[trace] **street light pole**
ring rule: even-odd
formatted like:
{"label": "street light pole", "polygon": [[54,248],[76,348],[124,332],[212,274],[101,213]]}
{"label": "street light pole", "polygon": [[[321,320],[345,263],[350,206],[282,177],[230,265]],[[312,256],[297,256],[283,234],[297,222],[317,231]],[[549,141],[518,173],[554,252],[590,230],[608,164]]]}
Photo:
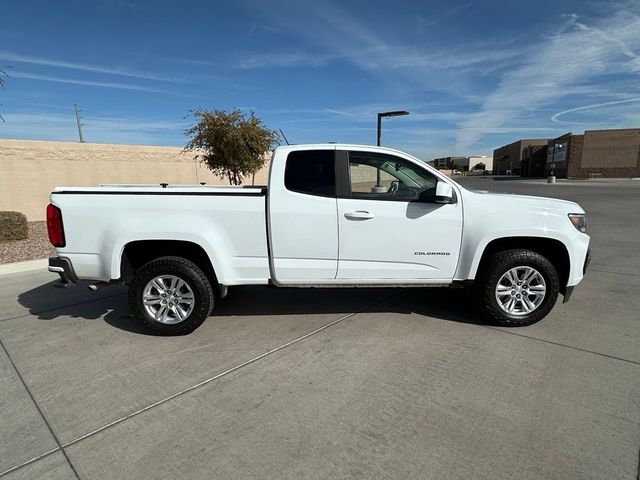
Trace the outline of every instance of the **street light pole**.
{"label": "street light pole", "polygon": [[[377,146],[381,146],[381,135],[382,117],[389,117],[409,115],[409,112],[405,111],[391,111],[387,112],[377,112]],[[377,181],[376,186],[381,186],[381,177],[380,168],[377,168]]]}
{"label": "street light pole", "polygon": [[389,117],[409,115],[409,112],[405,111],[391,111],[387,112],[377,112],[377,146],[381,146],[381,133],[382,117]]}

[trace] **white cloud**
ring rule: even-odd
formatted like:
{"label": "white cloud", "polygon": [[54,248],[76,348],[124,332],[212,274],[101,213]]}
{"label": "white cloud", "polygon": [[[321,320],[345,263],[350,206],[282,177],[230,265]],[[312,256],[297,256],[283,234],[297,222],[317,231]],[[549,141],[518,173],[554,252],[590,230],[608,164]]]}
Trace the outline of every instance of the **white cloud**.
{"label": "white cloud", "polygon": [[597,82],[599,75],[626,75],[633,73],[638,58],[631,49],[640,47],[640,7],[624,5],[591,27],[578,22],[576,16],[571,16],[562,30],[541,43],[523,65],[508,72],[502,77],[497,87],[484,101],[481,110],[469,116],[468,120],[461,123],[457,138],[457,148],[462,151],[472,146],[486,134],[509,123],[526,112],[558,101],[587,82]]}
{"label": "white cloud", "polygon": [[254,36],[258,32],[265,32],[271,34],[277,34],[281,33],[280,30],[268,25],[263,24],[261,25],[256,24],[252,24],[248,30],[240,38],[248,38]]}
{"label": "white cloud", "polygon": [[164,90],[146,87],[147,86],[126,83],[83,80],[74,79],[21,72],[12,72],[10,77],[21,78],[32,80],[44,81],[89,86],[118,89],[131,90],[156,93],[171,93],[171,92]]}
{"label": "white cloud", "polygon": [[163,62],[169,62],[196,66],[207,67],[212,67],[216,65],[213,61],[197,59],[192,59],[181,57],[176,57],[160,55],[153,56]]}
{"label": "white cloud", "polygon": [[0,60],[34,65],[45,66],[90,72],[144,79],[171,82],[182,82],[186,80],[176,77],[141,71],[120,67],[112,67],[81,63],[21,54],[4,51],[0,51]]}
{"label": "white cloud", "polygon": [[[356,121],[373,122],[377,117],[378,112],[392,111],[399,109],[398,105],[389,104],[385,105],[373,105],[353,106],[338,108],[325,108],[320,111],[335,116],[348,118],[351,122]],[[410,111],[408,116],[401,117],[402,122],[447,121],[457,121],[465,118],[467,114],[459,112],[443,111],[429,112],[415,111]]]}
{"label": "white cloud", "polygon": [[274,68],[313,67],[319,67],[328,64],[332,56],[306,52],[271,52],[273,53],[256,54],[248,56],[238,61],[235,67],[245,69],[270,68]]}
{"label": "white cloud", "polygon": [[[282,2],[275,1],[268,4],[250,4],[283,28],[305,39],[320,53],[298,53],[306,65],[323,64],[333,61],[346,61],[368,72],[384,75],[410,83],[423,89],[426,85],[439,90],[451,90],[454,84],[460,77],[460,71],[488,67],[495,68],[496,64],[522,55],[527,48],[516,48],[508,41],[503,40],[492,42],[467,43],[462,47],[453,49],[443,45],[437,40],[418,46],[389,41],[379,32],[365,25],[359,17],[340,5],[329,2],[302,2],[297,5],[295,18],[281,13],[290,11],[290,7]],[[289,66],[287,53],[273,54],[276,61],[281,55],[282,62],[273,61],[274,66]]]}
{"label": "white cloud", "polygon": [[622,100],[613,101],[598,103],[591,104],[565,110],[557,113],[550,117],[550,120],[557,123],[563,123],[580,124],[577,122],[569,122],[561,120],[560,121],[560,117],[570,113],[581,111],[585,111],[616,105],[626,104],[629,103],[640,102],[640,97],[638,98],[630,98]]}
{"label": "white cloud", "polygon": [[473,7],[476,2],[475,0],[474,1],[466,2],[457,4],[441,13],[430,16],[422,15],[418,15],[417,18],[419,25],[423,27],[435,25],[439,24],[451,17],[455,14],[459,14]]}

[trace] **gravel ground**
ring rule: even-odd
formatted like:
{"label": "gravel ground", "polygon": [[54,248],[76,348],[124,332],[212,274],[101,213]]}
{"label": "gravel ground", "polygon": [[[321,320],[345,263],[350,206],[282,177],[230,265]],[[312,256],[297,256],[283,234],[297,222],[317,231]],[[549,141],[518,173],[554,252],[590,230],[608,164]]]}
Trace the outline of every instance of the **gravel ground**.
{"label": "gravel ground", "polygon": [[52,246],[49,242],[45,220],[36,222],[29,222],[29,237],[25,240],[4,242],[0,242],[0,264],[44,258],[54,255],[54,250]]}

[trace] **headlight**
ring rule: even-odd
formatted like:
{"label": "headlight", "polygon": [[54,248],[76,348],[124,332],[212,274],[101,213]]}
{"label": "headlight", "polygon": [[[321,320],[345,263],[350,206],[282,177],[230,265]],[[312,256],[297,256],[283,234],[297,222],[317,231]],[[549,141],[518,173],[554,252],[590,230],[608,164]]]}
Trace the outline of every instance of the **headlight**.
{"label": "headlight", "polygon": [[570,213],[568,216],[571,222],[576,229],[583,233],[586,233],[587,229],[586,221],[586,217],[584,213],[577,214]]}

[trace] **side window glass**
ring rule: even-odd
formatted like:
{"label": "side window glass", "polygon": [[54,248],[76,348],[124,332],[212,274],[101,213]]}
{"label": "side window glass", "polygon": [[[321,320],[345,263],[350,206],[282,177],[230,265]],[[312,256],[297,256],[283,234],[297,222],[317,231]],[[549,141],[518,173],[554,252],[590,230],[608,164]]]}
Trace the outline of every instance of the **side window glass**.
{"label": "side window glass", "polygon": [[365,194],[374,193],[387,193],[392,186],[393,182],[399,179],[374,165],[367,163],[355,163],[350,162],[349,167],[350,173],[351,193],[361,193]]}
{"label": "side window glass", "polygon": [[398,201],[434,201],[437,179],[427,171],[412,163],[390,155],[362,152],[349,152],[349,161],[350,192],[352,198]]}
{"label": "side window glass", "polygon": [[336,196],[335,177],[335,151],[331,150],[303,150],[291,152],[287,157],[285,169],[285,186],[288,190],[307,194],[325,196]]}

